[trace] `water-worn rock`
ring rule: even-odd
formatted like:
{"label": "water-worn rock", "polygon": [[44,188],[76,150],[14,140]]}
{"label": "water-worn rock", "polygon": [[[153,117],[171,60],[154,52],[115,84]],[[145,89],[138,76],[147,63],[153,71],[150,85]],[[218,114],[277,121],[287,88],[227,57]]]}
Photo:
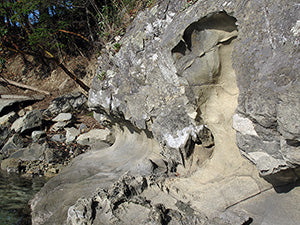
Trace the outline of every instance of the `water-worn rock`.
{"label": "water-worn rock", "polygon": [[[114,128],[118,125],[123,129],[125,125],[129,130],[119,131],[115,143],[111,148],[92,151],[73,161],[72,165],[45,186],[32,202],[34,224],[83,224],[130,224],[135,223],[164,224],[168,222],[178,224],[247,224],[253,223],[277,224],[272,216],[262,221],[264,215],[255,209],[263,208],[279,198],[269,181],[275,186],[294,181],[299,173],[299,97],[299,28],[297,20],[300,7],[296,0],[272,2],[243,0],[197,1],[192,7],[183,0],[171,1],[158,1],[157,5],[138,14],[136,18],[121,41],[122,49],[114,56],[100,55],[98,69],[89,94],[89,105],[95,112],[95,117]],[[279,223],[296,224],[300,220],[298,209],[276,204],[280,217]],[[296,205],[300,189],[296,186],[288,198],[292,205]],[[127,172],[140,185],[131,185],[132,178],[117,181]],[[271,193],[269,201],[265,201],[264,193]],[[106,73],[105,79],[98,79],[100,73]],[[143,185],[145,177],[149,185]]]}
{"label": "water-worn rock", "polygon": [[77,143],[83,145],[91,145],[89,146],[95,145],[99,142],[104,142],[108,143],[113,144],[114,140],[114,138],[110,130],[108,129],[93,129],[86,133],[80,135],[77,139]]}
{"label": "water-worn rock", "polygon": [[48,108],[48,109],[43,112],[43,115],[50,116],[54,116],[59,114],[60,113],[65,113],[72,112],[80,110],[84,108],[87,101],[87,99],[83,94],[79,92],[74,92],[76,93],[71,93],[58,97],[53,100],[52,101]]}
{"label": "water-worn rock", "polygon": [[[134,173],[141,170],[147,175],[155,168],[149,159],[155,162],[159,147],[152,139],[148,139],[145,133],[141,133],[137,135],[133,134],[125,127],[117,133],[119,137],[114,145],[108,148],[108,144],[102,142],[102,147],[88,152],[79,156],[72,161],[71,165],[66,168],[56,177],[48,182],[41,191],[35,197],[32,201],[33,217],[33,224],[41,224],[45,223],[52,224],[63,224],[67,217],[68,209],[81,197],[88,197],[93,192],[100,187],[107,188],[120,178],[123,174],[130,170]],[[44,210],[43,205],[47,204],[47,210]]]}
{"label": "water-worn rock", "polygon": [[40,111],[41,110],[34,110],[29,112],[24,116],[19,118],[12,124],[11,129],[12,130],[16,131],[14,132],[18,132],[22,133],[31,129],[40,127],[42,124],[42,115]]}

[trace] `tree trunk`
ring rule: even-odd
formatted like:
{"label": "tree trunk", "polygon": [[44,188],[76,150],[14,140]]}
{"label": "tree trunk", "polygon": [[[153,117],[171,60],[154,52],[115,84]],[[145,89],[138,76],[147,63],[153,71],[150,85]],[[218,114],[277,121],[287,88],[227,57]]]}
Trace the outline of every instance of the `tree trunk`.
{"label": "tree trunk", "polygon": [[77,78],[75,74],[74,74],[69,70],[61,63],[57,65],[72,79],[82,88],[87,92],[89,92],[89,90],[90,88],[84,83],[79,79]]}

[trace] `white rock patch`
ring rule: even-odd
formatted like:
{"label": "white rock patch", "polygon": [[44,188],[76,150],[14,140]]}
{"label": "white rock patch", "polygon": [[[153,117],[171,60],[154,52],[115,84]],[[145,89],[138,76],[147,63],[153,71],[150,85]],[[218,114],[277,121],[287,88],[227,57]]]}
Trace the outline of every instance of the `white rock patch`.
{"label": "white rock patch", "polygon": [[244,135],[249,135],[258,136],[254,128],[252,121],[247,118],[241,117],[240,115],[236,114],[234,114],[232,120],[233,118],[233,125],[232,125],[235,130],[243,134]]}

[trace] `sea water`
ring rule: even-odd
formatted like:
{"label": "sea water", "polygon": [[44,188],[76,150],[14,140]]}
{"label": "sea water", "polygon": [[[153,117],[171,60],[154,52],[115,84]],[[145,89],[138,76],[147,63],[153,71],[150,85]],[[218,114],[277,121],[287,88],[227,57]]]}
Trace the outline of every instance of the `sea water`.
{"label": "sea water", "polygon": [[27,225],[31,224],[30,208],[28,204],[29,200],[39,191],[46,181],[42,178],[36,178],[30,179],[22,177],[17,174],[8,174],[0,170],[0,225]]}

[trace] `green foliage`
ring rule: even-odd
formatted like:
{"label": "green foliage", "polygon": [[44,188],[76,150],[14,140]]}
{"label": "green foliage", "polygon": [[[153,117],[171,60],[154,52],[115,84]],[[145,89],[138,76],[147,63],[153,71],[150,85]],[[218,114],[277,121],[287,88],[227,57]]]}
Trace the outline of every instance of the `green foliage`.
{"label": "green foliage", "polygon": [[100,73],[97,75],[97,78],[102,81],[105,80],[106,76],[106,72],[104,71]]}
{"label": "green foliage", "polygon": [[[43,50],[52,51],[52,53],[61,56],[70,54],[74,55],[91,52],[100,48],[117,35],[123,35],[126,28],[139,10],[153,5],[156,0],[106,0],[102,1],[94,0],[17,0],[8,0],[4,1],[0,1],[0,43],[5,48],[18,53],[25,52],[34,55],[42,54]],[[117,42],[113,47],[115,51],[119,50],[121,45]]]}
{"label": "green foliage", "polygon": [[86,114],[88,115],[86,116],[93,117],[93,111],[92,111]]}
{"label": "green foliage", "polygon": [[117,53],[120,49],[121,47],[121,44],[117,42],[117,44],[116,42],[113,46],[113,48]]}

